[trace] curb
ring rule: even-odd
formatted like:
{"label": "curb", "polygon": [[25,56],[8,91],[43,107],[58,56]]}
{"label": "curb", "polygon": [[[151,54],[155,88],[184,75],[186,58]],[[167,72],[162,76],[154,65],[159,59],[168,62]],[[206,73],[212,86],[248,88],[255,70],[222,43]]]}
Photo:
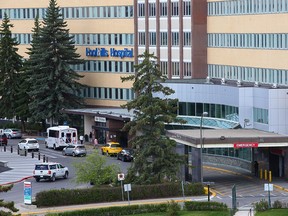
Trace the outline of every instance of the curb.
{"label": "curb", "polygon": [[0,184],[0,186],[10,185],[13,184],[21,182],[25,180],[34,177],[32,176],[29,176],[22,178],[19,180],[17,180],[15,181],[2,184]]}

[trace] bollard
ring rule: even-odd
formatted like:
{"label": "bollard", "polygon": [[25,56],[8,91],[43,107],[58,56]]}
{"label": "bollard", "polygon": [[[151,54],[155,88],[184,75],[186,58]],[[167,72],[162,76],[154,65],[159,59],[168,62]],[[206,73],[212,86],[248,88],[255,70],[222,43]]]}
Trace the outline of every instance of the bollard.
{"label": "bollard", "polygon": [[13,153],[13,147],[11,145],[11,153]]}
{"label": "bollard", "polygon": [[31,154],[32,158],[34,158],[34,152],[33,150]]}
{"label": "bollard", "polygon": [[46,155],[46,161],[48,164],[48,157]]}
{"label": "bollard", "polygon": [[259,174],[261,181],[263,177],[263,171],[264,170],[260,169],[260,176]]}
{"label": "bollard", "polygon": [[264,170],[264,179],[267,180],[267,170]]}
{"label": "bollard", "polygon": [[45,162],[45,155],[43,155],[43,162]]}
{"label": "bollard", "polygon": [[28,150],[24,149],[25,153],[24,151],[25,158],[27,155],[27,151]]}
{"label": "bollard", "polygon": [[17,153],[19,156],[20,153],[19,146],[17,149]]}
{"label": "bollard", "polygon": [[272,171],[269,171],[269,182],[272,182]]}
{"label": "bollard", "polygon": [[38,160],[42,159],[41,158],[41,155],[39,151],[38,153]]}
{"label": "bollard", "polygon": [[4,144],[4,152],[6,152],[6,146]]}

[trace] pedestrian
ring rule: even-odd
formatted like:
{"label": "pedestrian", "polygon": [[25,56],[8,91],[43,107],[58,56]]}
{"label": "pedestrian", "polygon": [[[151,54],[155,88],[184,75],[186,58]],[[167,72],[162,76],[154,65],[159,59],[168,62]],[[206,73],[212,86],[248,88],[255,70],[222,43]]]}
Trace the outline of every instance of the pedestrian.
{"label": "pedestrian", "polygon": [[92,132],[90,132],[89,137],[89,142],[92,143]]}
{"label": "pedestrian", "polygon": [[79,140],[80,138],[80,143],[83,144],[83,139],[84,139],[83,135],[80,135]]}
{"label": "pedestrian", "polygon": [[259,165],[257,161],[254,161],[254,172],[256,173],[254,173],[257,178],[258,176]]}
{"label": "pedestrian", "polygon": [[94,148],[97,148],[98,145],[98,141],[96,137],[95,136],[94,143]]}

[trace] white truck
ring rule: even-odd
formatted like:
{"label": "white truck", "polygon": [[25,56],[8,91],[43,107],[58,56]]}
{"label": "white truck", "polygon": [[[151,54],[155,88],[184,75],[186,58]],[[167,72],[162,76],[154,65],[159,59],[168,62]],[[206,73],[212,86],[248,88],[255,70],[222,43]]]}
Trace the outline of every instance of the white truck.
{"label": "white truck", "polygon": [[42,163],[35,164],[35,168],[33,172],[33,176],[38,183],[41,179],[49,180],[54,182],[57,178],[62,178],[67,179],[69,174],[69,172],[68,168],[59,163],[50,162]]}

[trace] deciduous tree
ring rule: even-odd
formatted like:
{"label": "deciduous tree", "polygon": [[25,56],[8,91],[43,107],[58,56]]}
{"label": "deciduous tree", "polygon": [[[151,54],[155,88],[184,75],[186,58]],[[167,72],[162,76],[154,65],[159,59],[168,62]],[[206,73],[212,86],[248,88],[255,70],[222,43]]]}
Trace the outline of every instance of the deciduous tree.
{"label": "deciduous tree", "polygon": [[75,163],[74,166],[76,170],[76,182],[79,183],[85,183],[90,182],[97,186],[112,183],[117,179],[117,175],[120,171],[120,169],[117,165],[113,164],[109,165],[106,164],[106,159],[105,157],[100,155],[97,151],[92,152],[94,153],[87,155],[86,160],[79,163]]}

